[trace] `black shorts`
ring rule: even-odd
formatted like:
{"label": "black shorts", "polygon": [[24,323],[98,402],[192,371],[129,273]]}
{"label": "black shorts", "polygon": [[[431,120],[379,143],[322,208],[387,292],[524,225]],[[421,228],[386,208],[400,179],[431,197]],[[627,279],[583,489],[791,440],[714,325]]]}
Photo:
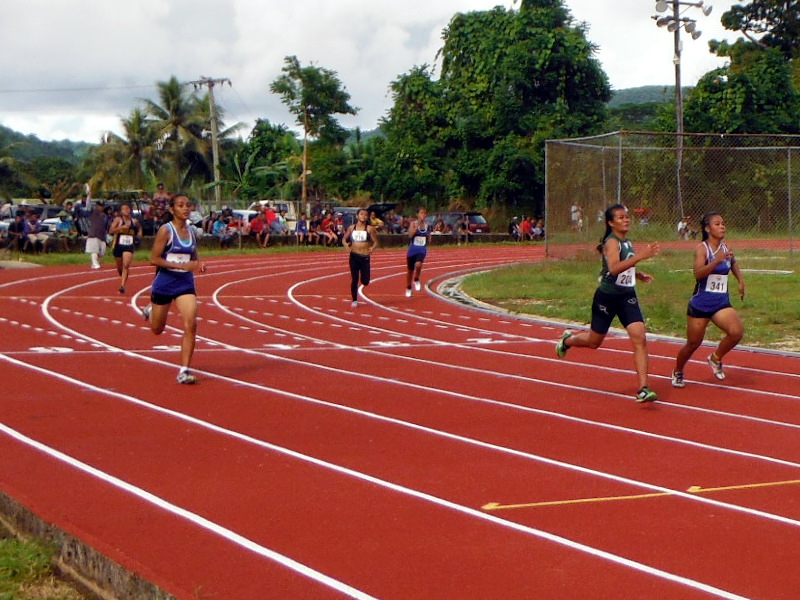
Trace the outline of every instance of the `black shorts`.
{"label": "black shorts", "polygon": [[151,303],[155,305],[168,305],[172,302],[177,298],[182,296],[191,294],[196,296],[196,292],[193,288],[192,290],[186,291],[180,293],[175,295],[167,294],[163,294],[152,292],[151,295]]}
{"label": "black shorts", "polygon": [[715,314],[721,310],[732,307],[729,301],[726,305],[720,307],[713,311],[705,311],[699,310],[693,307],[690,302],[687,308],[687,316],[693,318],[708,319],[712,319]]}
{"label": "black shorts", "polygon": [[134,253],[136,248],[132,245],[115,245],[112,251],[112,255],[117,258],[122,258],[124,252]]}
{"label": "black shorts", "polygon": [[637,322],[645,322],[643,317],[636,293],[614,294],[602,291],[598,288],[595,293],[592,305],[592,313],[591,330],[597,333],[605,335],[608,331],[614,318],[618,317],[622,325],[626,328],[631,324]]}
{"label": "black shorts", "polygon": [[424,263],[425,258],[427,254],[416,254],[411,256],[407,256],[407,266],[409,271],[413,271],[417,263]]}

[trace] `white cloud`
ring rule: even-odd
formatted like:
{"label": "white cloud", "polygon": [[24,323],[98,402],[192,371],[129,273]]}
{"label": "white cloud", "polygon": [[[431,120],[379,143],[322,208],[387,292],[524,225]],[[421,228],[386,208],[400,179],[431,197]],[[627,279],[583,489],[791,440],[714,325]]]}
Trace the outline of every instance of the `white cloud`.
{"label": "white cloud", "polygon": [[[400,3],[365,0],[304,0],[298,3],[275,0],[134,0],[122,3],[99,0],[34,0],[7,5],[0,23],[0,70],[5,76],[0,88],[0,123],[44,139],[80,139],[95,142],[106,129],[120,130],[119,123],[144,98],[157,100],[155,84],[174,75],[184,82],[205,76],[230,78],[234,87],[216,88],[218,101],[225,107],[227,124],[263,118],[293,126],[292,118],[279,99],[269,92],[269,84],[279,75],[285,55],[296,55],[303,65],[311,63],[336,71],[351,96],[351,103],[361,109],[358,116],[342,118],[343,125],[373,129],[390,106],[389,83],[419,63],[433,64],[443,29],[455,13],[490,9],[496,5],[519,7],[510,0],[410,0]],[[655,0],[566,0],[574,19],[588,22],[588,39],[600,47],[598,56],[615,89],[648,84],[674,84],[673,36],[649,19],[654,12]],[[718,19],[733,1],[716,2],[711,17],[693,14],[705,35],[695,42],[685,35],[682,69],[684,85],[693,85],[702,74],[722,63],[707,52],[708,39],[734,37],[722,29]]]}

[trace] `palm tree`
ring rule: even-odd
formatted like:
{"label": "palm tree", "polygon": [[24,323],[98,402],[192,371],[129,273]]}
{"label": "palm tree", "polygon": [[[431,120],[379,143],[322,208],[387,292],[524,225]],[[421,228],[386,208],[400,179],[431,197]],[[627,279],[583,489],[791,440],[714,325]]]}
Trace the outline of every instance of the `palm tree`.
{"label": "palm tree", "polygon": [[119,189],[146,189],[152,184],[156,174],[163,169],[163,161],[156,145],[157,140],[155,131],[148,121],[145,113],[138,108],[133,110],[130,116],[122,121],[124,135],[120,136],[110,132],[105,133],[98,148],[95,166],[97,175],[107,187]]}
{"label": "palm tree", "polygon": [[173,75],[168,82],[157,82],[159,103],[149,100],[144,100],[145,112],[149,117],[149,121],[154,130],[157,147],[162,149],[169,157],[171,163],[167,170],[166,183],[174,189],[187,187],[193,175],[202,174],[205,178],[211,171],[209,163],[205,160],[203,132],[206,127],[206,119],[199,101],[195,93],[182,84]]}

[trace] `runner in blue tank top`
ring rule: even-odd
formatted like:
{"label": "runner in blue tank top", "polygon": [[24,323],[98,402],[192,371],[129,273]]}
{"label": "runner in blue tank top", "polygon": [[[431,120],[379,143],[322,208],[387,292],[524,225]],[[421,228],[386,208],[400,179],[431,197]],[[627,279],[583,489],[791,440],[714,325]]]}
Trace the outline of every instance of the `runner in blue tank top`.
{"label": "runner in blue tank top", "polygon": [[708,356],[707,360],[715,377],[720,380],[726,379],[722,364],[723,357],[739,343],[743,336],[744,330],[740,317],[731,304],[728,288],[729,273],[733,273],[738,282],[739,297],[743,300],[745,295],[745,285],[743,276],[734,255],[725,242],[726,226],[723,217],[718,213],[707,213],[701,221],[702,242],[696,247],[694,257],[694,274],[696,281],[694,293],[689,302],[687,312],[687,341],[679,351],[672,375],[672,386],[679,388],[685,387],[683,368],[703,342],[708,324],[712,322],[725,333],[715,352]]}
{"label": "runner in blue tank top", "polygon": [[597,249],[603,255],[600,283],[593,300],[591,326],[589,331],[574,335],[568,329],[556,345],[556,354],[563,358],[571,347],[596,349],[601,346],[614,318],[618,317],[633,345],[634,362],[638,380],[639,389],[636,395],[636,402],[654,402],[659,396],[648,387],[648,355],[646,339],[646,329],[635,288],[636,279],[649,283],[654,279],[649,274],[636,270],[637,262],[659,254],[660,250],[658,243],[647,245],[641,254],[634,254],[633,246],[627,236],[632,223],[626,207],[620,204],[613,204],[605,210],[606,231]]}
{"label": "runner in blue tank top", "polygon": [[158,336],[165,330],[170,307],[174,302],[181,316],[184,331],[181,348],[181,366],[177,379],[180,384],[194,384],[198,380],[189,370],[195,344],[197,322],[197,299],[194,278],[194,271],[206,272],[206,265],[198,259],[197,242],[193,231],[187,222],[194,204],[186,195],[178,194],[169,200],[168,222],[158,229],[151,252],[151,263],[158,268],[152,285],[151,304],[142,310],[143,317],[149,320],[151,329]]}
{"label": "runner in blue tank top", "polygon": [[426,223],[427,211],[425,207],[420,207],[417,214],[417,220],[411,223],[408,231],[409,239],[409,247],[407,253],[407,261],[406,296],[411,298],[412,292],[412,283],[417,291],[421,290],[420,277],[423,263],[427,255],[427,249],[429,244],[432,231],[430,224]]}

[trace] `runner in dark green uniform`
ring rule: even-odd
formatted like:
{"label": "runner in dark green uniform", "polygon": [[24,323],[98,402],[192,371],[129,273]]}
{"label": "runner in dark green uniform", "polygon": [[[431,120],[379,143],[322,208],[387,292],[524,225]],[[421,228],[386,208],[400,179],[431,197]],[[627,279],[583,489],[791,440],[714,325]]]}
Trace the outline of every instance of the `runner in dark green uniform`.
{"label": "runner in dark green uniform", "polygon": [[636,270],[636,263],[656,255],[660,252],[658,243],[647,245],[643,253],[636,255],[627,234],[630,229],[631,221],[626,207],[620,204],[614,204],[605,211],[606,230],[598,249],[602,256],[602,270],[600,282],[592,303],[592,318],[590,331],[572,335],[572,331],[566,331],[556,346],[556,352],[559,357],[564,357],[571,346],[596,349],[601,346],[614,318],[618,318],[627,331],[634,348],[634,362],[638,378],[639,390],[636,395],[637,402],[651,402],[657,400],[657,394],[648,387],[648,355],[646,341],[646,330],[635,287],[636,278],[648,284],[653,280],[652,276]]}

